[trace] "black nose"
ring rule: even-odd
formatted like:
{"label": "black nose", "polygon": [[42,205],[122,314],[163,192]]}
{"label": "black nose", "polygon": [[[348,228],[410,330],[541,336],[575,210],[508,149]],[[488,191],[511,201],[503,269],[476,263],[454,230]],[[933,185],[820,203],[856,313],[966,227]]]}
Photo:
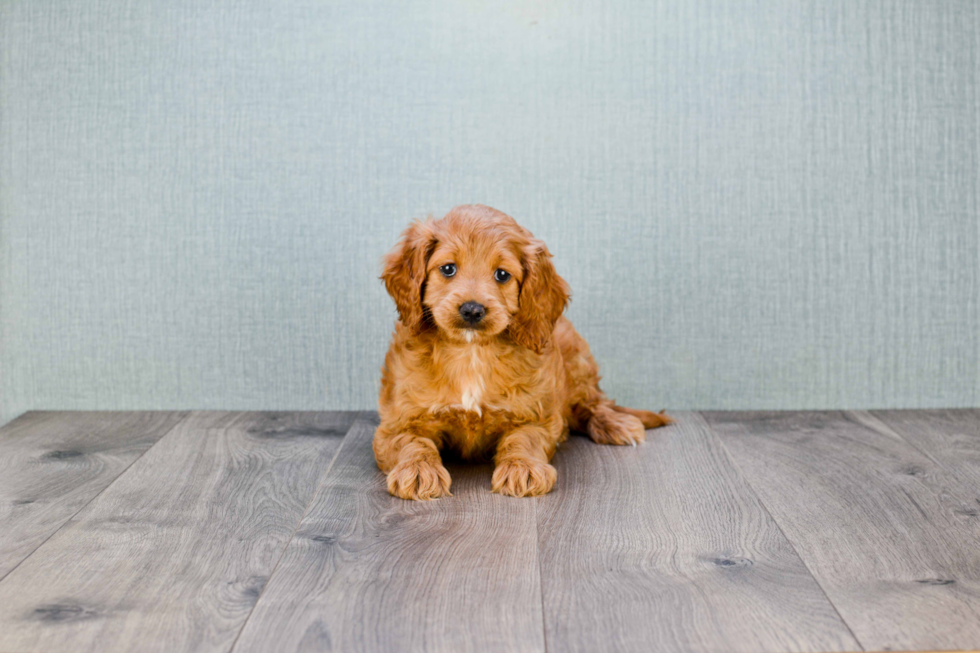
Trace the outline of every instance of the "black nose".
{"label": "black nose", "polygon": [[478,303],[470,301],[461,305],[459,309],[459,313],[466,322],[474,325],[482,320],[486,313],[486,310],[484,306]]}

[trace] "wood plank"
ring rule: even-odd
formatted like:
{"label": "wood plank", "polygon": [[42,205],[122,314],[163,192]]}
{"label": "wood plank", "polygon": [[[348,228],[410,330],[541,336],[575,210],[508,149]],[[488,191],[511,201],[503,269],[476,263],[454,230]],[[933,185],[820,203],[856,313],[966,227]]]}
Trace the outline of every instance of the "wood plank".
{"label": "wood plank", "polygon": [[947,481],[956,485],[966,503],[954,508],[954,512],[967,520],[980,520],[980,410],[971,409],[941,410],[901,410],[871,411],[871,415],[879,419],[888,427],[894,430],[908,442],[942,467]]}
{"label": "wood plank", "polygon": [[335,464],[242,633],[234,650],[239,653],[249,651],[542,651],[543,643],[533,500],[504,497],[490,493],[490,466],[446,465],[453,477],[453,496],[430,502],[411,502],[391,497],[375,464],[370,444],[377,422],[361,421],[350,431]]}
{"label": "wood plank", "polygon": [[969,502],[949,480],[945,470],[867,412],[835,413],[796,412],[792,413],[712,413],[706,417],[864,648],[877,650],[970,649],[980,644],[980,521],[956,511]]}
{"label": "wood plank", "polygon": [[0,573],[0,580],[4,577],[104,489],[182,419],[187,413],[175,412],[90,412],[37,411],[24,414],[0,429]]}
{"label": "wood plank", "polygon": [[559,483],[555,492],[538,500],[541,573],[548,649],[559,651],[836,651],[860,648],[808,571],[699,414],[676,414],[677,424],[650,433],[646,444],[636,448],[601,446],[575,436],[556,455]]}
{"label": "wood plank", "polygon": [[192,413],[45,544],[0,583],[0,650],[83,651],[228,651],[285,547],[355,416],[351,413],[200,413]]}

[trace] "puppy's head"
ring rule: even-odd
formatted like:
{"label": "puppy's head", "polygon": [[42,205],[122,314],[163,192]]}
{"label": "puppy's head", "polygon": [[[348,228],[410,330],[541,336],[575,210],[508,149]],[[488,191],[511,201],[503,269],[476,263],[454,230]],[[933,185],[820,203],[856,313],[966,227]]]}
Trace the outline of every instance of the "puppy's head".
{"label": "puppy's head", "polygon": [[449,339],[461,342],[485,342],[497,337],[508,337],[518,344],[540,353],[550,338],[557,320],[569,299],[568,284],[556,273],[547,247],[507,215],[485,206],[471,205],[456,208],[441,219],[415,222],[406,229],[399,244],[386,256],[382,278],[398,309],[401,321],[415,332],[436,328]]}

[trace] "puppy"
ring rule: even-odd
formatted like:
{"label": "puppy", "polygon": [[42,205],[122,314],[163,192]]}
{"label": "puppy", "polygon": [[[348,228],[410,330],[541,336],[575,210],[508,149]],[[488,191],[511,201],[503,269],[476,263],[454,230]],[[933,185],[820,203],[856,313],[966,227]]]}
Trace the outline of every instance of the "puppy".
{"label": "puppy", "polygon": [[584,432],[599,444],[634,445],[645,440],[645,428],[657,428],[673,421],[666,415],[618,406],[600,390],[598,368],[585,341],[562,314],[570,297],[567,284],[555,271],[548,248],[511,217],[484,205],[459,206],[440,219],[411,223],[394,249],[385,256],[382,279],[398,310],[399,318],[383,367],[379,401],[380,423],[372,443],[378,467],[386,474],[389,493],[405,499],[426,500],[450,494],[451,479],[439,452],[450,449],[466,460],[493,457],[495,465],[491,486],[494,492],[521,498],[549,493],[556,481],[556,469],[548,463],[570,429]]}

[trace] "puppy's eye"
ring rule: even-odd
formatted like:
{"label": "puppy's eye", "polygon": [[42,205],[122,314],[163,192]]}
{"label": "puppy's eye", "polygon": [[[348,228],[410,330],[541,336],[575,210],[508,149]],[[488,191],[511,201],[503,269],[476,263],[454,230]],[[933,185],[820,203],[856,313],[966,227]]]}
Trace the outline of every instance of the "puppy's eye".
{"label": "puppy's eye", "polygon": [[503,283],[507,281],[511,278],[511,274],[503,269],[497,269],[494,274],[494,277],[497,282]]}
{"label": "puppy's eye", "polygon": [[455,264],[451,263],[440,266],[439,270],[446,278],[453,277],[456,273],[457,269]]}

